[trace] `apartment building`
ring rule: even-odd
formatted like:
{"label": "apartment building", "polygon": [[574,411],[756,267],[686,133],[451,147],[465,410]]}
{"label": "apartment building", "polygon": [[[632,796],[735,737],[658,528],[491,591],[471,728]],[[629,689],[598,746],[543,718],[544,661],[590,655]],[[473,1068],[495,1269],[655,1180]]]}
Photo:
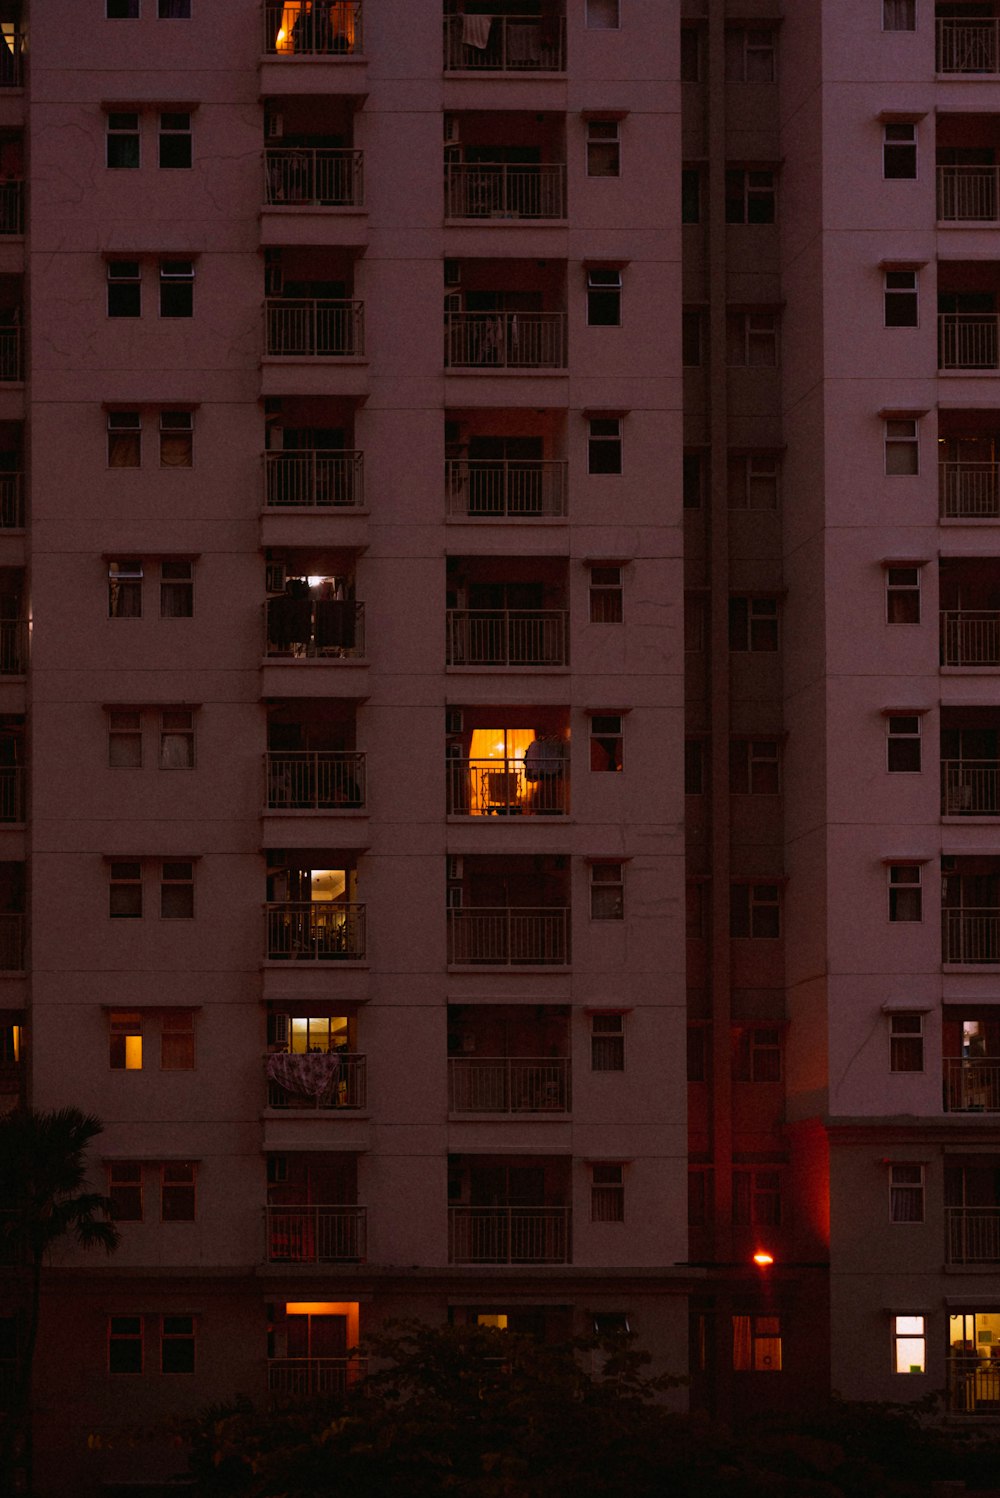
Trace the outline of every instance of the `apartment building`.
{"label": "apartment building", "polygon": [[[0,852],[3,1088],[41,1108],[73,1103],[104,1119],[94,1178],[112,1197],[122,1245],[109,1261],[66,1250],[48,1271],[37,1377],[38,1463],[47,1492],[155,1477],[180,1458],[149,1433],[213,1400],[335,1394],[365,1374],[356,1341],[393,1316],[512,1325],[552,1338],[628,1324],[665,1369],[687,1366],[683,778],[680,244],[675,198],[680,156],[679,26],[657,0],[437,0],[229,0],[58,0],[0,11]],[[0,1307],[1,1358],[12,1358],[19,1329],[13,1274]]]}

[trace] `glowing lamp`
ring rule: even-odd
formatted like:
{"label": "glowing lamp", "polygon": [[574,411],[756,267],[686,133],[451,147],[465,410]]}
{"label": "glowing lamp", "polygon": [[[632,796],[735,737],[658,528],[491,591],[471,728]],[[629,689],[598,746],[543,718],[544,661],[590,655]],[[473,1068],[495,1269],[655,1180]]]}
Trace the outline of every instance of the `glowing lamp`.
{"label": "glowing lamp", "polygon": [[753,1256],[753,1261],[759,1268],[767,1267],[773,1264],[774,1260],[772,1255],[765,1251],[757,1251]]}

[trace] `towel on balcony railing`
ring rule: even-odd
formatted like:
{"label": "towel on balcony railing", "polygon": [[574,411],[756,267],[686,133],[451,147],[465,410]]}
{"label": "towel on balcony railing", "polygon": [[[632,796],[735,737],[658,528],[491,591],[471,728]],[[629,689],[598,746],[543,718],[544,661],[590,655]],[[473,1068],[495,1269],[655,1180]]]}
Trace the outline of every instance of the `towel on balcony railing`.
{"label": "towel on balcony railing", "polygon": [[340,1063],[336,1052],[311,1052],[304,1054],[276,1053],[267,1058],[267,1080],[275,1082],[286,1090],[301,1095],[318,1098],[336,1081]]}
{"label": "towel on balcony railing", "polygon": [[321,599],[316,602],[316,648],[353,648],[356,641],[356,604],[352,601]]}
{"label": "towel on balcony railing", "polygon": [[312,613],[310,600],[286,595],[268,600],[268,637],[277,649],[287,649],[291,644],[308,642],[311,634]]}
{"label": "towel on balcony railing", "polygon": [[463,20],[462,40],[464,45],[483,50],[488,46],[492,21],[492,17],[483,15],[464,15]]}

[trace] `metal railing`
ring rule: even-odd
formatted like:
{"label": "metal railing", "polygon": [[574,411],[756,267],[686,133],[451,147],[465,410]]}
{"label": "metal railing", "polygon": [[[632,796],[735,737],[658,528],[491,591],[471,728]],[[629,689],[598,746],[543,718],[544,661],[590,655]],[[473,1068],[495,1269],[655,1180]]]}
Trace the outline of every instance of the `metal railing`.
{"label": "metal railing", "polygon": [[445,484],[449,514],[492,519],[523,519],[560,517],[566,514],[567,486],[567,465],[564,459],[545,460],[541,459],[480,460],[454,459],[446,462]]}
{"label": "metal railing", "polygon": [[937,217],[939,221],[954,222],[996,222],[998,215],[998,183],[1000,168],[986,164],[970,166],[958,165],[938,165],[937,170]]}
{"label": "metal railing", "polygon": [[334,58],[360,55],[363,49],[362,0],[310,0],[267,0],[264,9],[264,52],[285,57],[320,55]]}
{"label": "metal railing", "polygon": [[25,524],[24,475],[20,472],[0,472],[0,530],[23,529]]}
{"label": "metal railing", "polygon": [[267,1369],[267,1392],[290,1398],[341,1398],[366,1377],[368,1364],[365,1358],[285,1358],[268,1358]]}
{"label": "metal railing", "polygon": [[966,964],[1000,964],[1000,909],[959,909],[942,910],[942,960],[947,963]]}
{"label": "metal railing", "polygon": [[1000,610],[947,610],[941,612],[941,663],[947,666],[970,667],[997,666],[1000,662]]}
{"label": "metal railing", "polygon": [[454,1113],[567,1113],[570,1109],[570,1061],[569,1057],[549,1058],[485,1058],[449,1057],[449,1110]]}
{"label": "metal railing", "polygon": [[937,19],[936,69],[939,73],[978,74],[997,74],[1000,55],[998,44],[1000,22],[995,18],[971,18],[953,17]]}
{"label": "metal railing", "polygon": [[26,918],[23,912],[0,913],[0,971],[19,971],[23,969],[26,931]]}
{"label": "metal railing", "polygon": [[942,784],[942,814],[946,816],[969,815],[1000,815],[1000,800],[997,795],[1000,788],[1000,761],[943,760],[941,764]]}
{"label": "metal railing", "polygon": [[0,767],[0,823],[22,823],[25,818],[25,776],[23,766],[5,765]]}
{"label": "metal railing", "polygon": [[267,1107],[274,1109],[305,1110],[359,1110],[367,1107],[367,1059],[365,1055],[338,1052],[339,1068],[325,1091],[316,1097],[291,1091],[272,1078],[267,1079]]}
{"label": "metal railing", "polygon": [[268,356],[283,357],[360,357],[364,355],[364,303],[359,300],[304,298],[268,298],[265,303],[266,323],[265,351]]}
{"label": "metal railing", "polygon": [[268,1262],[325,1263],[363,1261],[366,1254],[366,1208],[357,1206],[319,1205],[270,1206],[266,1208],[266,1253]]}
{"label": "metal railing", "polygon": [[562,163],[515,165],[501,162],[470,165],[448,162],[445,175],[445,215],[449,218],[561,219],[566,216],[565,167]]}
{"label": "metal railing", "polygon": [[366,907],[362,904],[332,902],[269,902],[266,906],[266,952],[268,960],[298,959],[315,961],[360,959],[364,957],[366,948]]}
{"label": "metal railing", "polygon": [[944,1089],[944,1112],[1000,1112],[1000,1059],[961,1058],[945,1057],[943,1061]]}
{"label": "metal railing", "polygon": [[447,910],[448,951],[447,960],[452,965],[476,964],[493,966],[528,965],[566,965],[570,956],[570,910],[564,907],[531,908],[503,907],[458,907]]}
{"label": "metal railing", "polygon": [[1000,1264],[1000,1207],[977,1207],[971,1208],[945,1207],[947,1237],[946,1264]]}
{"label": "metal railing", "polygon": [[486,1207],[458,1206],[449,1208],[449,1262],[453,1264],[565,1264],[571,1262],[570,1207]]}
{"label": "metal railing", "polygon": [[363,152],[346,148],[266,148],[264,166],[265,204],[269,206],[318,206],[361,207],[364,201]]}
{"label": "metal railing", "polygon": [[946,518],[1000,518],[1000,465],[993,462],[944,461],[939,464],[939,498],[940,514]]}
{"label": "metal railing", "polygon": [[563,312],[450,312],[445,314],[445,367],[452,368],[555,369],[566,367],[566,318]]}
{"label": "metal railing", "polygon": [[364,659],[365,653],[364,604],[351,601],[296,598],[283,595],[269,600],[265,607],[265,657],[272,658]]}
{"label": "metal railing", "polygon": [[19,235],[23,233],[23,218],[24,184],[22,180],[9,180],[0,183],[0,235]]}
{"label": "metal railing", "polygon": [[938,316],[938,369],[996,369],[998,365],[998,329],[1000,319],[996,313],[945,313]]}
{"label": "metal railing", "polygon": [[444,70],[449,71],[500,71],[504,72],[545,71],[562,72],[565,67],[565,18],[560,16],[542,19],[536,16],[454,16],[444,17]]}
{"label": "metal railing", "polygon": [[318,811],[334,811],[340,809],[359,809],[365,806],[365,754],[354,751],[296,751],[265,754],[266,805],[269,810],[300,809]]}
{"label": "metal railing", "polygon": [[301,507],[328,507],[347,508],[361,506],[364,501],[363,455],[361,451],[341,449],[301,449],[265,452],[265,503],[267,508]]}
{"label": "metal railing", "polygon": [[568,662],[568,614],[566,610],[448,610],[446,616],[447,638],[446,663],[450,666],[521,666],[538,667],[565,666]]}
{"label": "metal railing", "polygon": [[23,379],[22,342],[20,326],[0,326],[0,382],[16,382]]}
{"label": "metal railing", "polygon": [[1000,1410],[1000,1369],[991,1362],[981,1361],[975,1352],[947,1359],[947,1408],[949,1413],[984,1416],[995,1420]]}
{"label": "metal railing", "polygon": [[27,668],[28,648],[28,625],[26,621],[0,620],[0,675],[24,675]]}
{"label": "metal railing", "polygon": [[569,809],[569,779],[564,760],[549,761],[555,773],[544,773],[534,780],[527,779],[524,759],[475,759],[449,758],[446,762],[447,784],[447,811],[449,815],[565,815]]}

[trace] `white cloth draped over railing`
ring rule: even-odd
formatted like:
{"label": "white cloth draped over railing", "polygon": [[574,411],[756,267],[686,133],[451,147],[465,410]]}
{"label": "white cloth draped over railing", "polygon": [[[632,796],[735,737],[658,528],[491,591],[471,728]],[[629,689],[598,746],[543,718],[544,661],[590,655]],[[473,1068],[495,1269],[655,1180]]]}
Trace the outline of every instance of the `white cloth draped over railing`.
{"label": "white cloth draped over railing", "polygon": [[340,1064],[336,1052],[310,1052],[305,1054],[277,1053],[267,1057],[267,1079],[276,1083],[288,1091],[300,1095],[318,1098],[331,1087],[336,1080]]}

